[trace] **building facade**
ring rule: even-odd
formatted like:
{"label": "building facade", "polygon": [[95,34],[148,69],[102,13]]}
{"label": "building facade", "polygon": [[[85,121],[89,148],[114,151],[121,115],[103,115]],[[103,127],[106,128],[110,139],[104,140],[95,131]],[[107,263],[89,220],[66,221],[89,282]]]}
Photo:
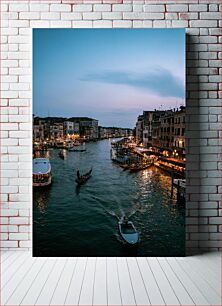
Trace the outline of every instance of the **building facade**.
{"label": "building facade", "polygon": [[64,134],[64,130],[63,123],[54,123],[50,125],[50,131],[49,140],[57,140],[61,138],[63,138]]}
{"label": "building facade", "polygon": [[125,137],[129,137],[133,135],[133,131],[134,130],[125,128],[111,127],[101,127],[100,125],[99,130],[99,138],[102,139],[112,138]]}
{"label": "building facade", "polygon": [[141,143],[143,140],[143,115],[139,115],[137,119],[136,126],[136,141],[137,143]]}
{"label": "building facade", "polygon": [[33,120],[33,141],[37,141],[40,142],[46,140],[57,140],[61,138],[71,138],[82,137],[86,139],[91,140],[98,139],[99,137],[98,124],[98,120],[86,117],[73,117],[68,119],[59,117],[48,117],[44,118],[34,117]]}
{"label": "building facade", "polygon": [[136,139],[137,143],[142,142],[144,147],[153,147],[154,150],[163,151],[167,152],[167,156],[172,155],[173,157],[184,158],[185,156],[185,108],[186,107],[182,106],[178,109],[159,111],[156,110],[152,111],[144,111],[142,115],[138,116],[136,127]]}
{"label": "building facade", "polygon": [[80,127],[79,122],[72,121],[66,120],[63,125],[64,125],[64,135],[67,136],[73,137],[76,136],[80,134]]}

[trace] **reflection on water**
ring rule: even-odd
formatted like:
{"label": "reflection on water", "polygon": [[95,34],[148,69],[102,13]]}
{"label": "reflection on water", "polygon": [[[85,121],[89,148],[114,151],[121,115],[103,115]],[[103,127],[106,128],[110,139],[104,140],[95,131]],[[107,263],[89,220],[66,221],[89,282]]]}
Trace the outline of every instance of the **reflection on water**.
{"label": "reflection on water", "polygon": [[[171,180],[167,174],[154,167],[135,173],[124,171],[110,160],[110,144],[109,140],[105,140],[86,144],[87,152],[67,152],[66,159],[62,160],[58,155],[59,150],[52,150],[48,152],[52,167],[53,183],[49,189],[34,189],[33,229],[34,241],[34,256],[167,256],[184,256],[185,239],[184,216],[184,210],[178,206],[175,200],[170,198]],[[118,232],[118,219],[126,214],[134,223],[140,234],[140,242],[137,247],[129,248],[122,240]],[[87,172],[93,166],[92,176],[84,186],[77,187],[75,181],[78,168],[83,173]]]}

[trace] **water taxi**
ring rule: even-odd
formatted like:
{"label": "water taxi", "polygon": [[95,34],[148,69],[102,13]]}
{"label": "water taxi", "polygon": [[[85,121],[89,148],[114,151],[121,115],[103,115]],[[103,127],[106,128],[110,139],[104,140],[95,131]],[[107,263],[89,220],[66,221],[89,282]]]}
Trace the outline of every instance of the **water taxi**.
{"label": "water taxi", "polygon": [[124,240],[126,242],[131,245],[134,245],[138,243],[139,241],[139,234],[134,225],[132,221],[125,220],[127,219],[123,217],[118,223],[119,227],[119,230],[120,234]]}
{"label": "water taxi", "polygon": [[51,166],[51,165],[48,158],[37,158],[33,159],[33,186],[36,187],[46,186],[50,185],[52,181]]}

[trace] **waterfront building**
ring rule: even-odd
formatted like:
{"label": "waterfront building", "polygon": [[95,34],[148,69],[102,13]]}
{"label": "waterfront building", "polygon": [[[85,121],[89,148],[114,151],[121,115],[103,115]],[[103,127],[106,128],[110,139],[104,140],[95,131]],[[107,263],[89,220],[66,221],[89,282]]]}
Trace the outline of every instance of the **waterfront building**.
{"label": "waterfront building", "polygon": [[128,128],[110,127],[101,127],[100,125],[99,130],[99,138],[101,139],[114,138],[125,137],[129,137],[133,135],[133,130]]}
{"label": "waterfront building", "polygon": [[160,148],[162,147],[162,143],[161,126],[161,119],[160,121],[161,116],[164,116],[165,112],[166,111],[155,111],[153,114],[152,129],[151,134],[152,142],[151,146],[155,149],[156,148]]}
{"label": "waterfront building", "polygon": [[143,111],[143,146],[146,147],[150,146],[152,142],[152,127],[153,115],[153,111]]}
{"label": "waterfront building", "polygon": [[157,110],[151,111],[144,111],[142,115],[138,116],[136,124],[136,139],[137,143],[143,143],[143,146],[148,148],[152,146],[153,150],[163,153],[163,155],[180,159],[185,159],[185,107],[181,105],[180,109],[173,109],[162,111]]}
{"label": "waterfront building", "polygon": [[[99,135],[98,128],[98,120],[92,118],[84,117],[73,117],[68,119],[69,122],[73,122],[74,124],[73,129],[75,134],[76,133],[80,135],[80,136],[88,140],[91,140],[98,139]],[[78,133],[77,132],[78,130]]]}
{"label": "waterfront building", "polygon": [[80,126],[79,122],[71,121],[67,120],[65,121],[64,122],[64,135],[67,136],[71,136],[69,137],[73,138],[78,135],[79,137],[80,131]]}
{"label": "waterfront building", "polygon": [[137,119],[136,126],[136,141],[137,143],[141,143],[143,140],[143,115],[139,115]]}
{"label": "waterfront building", "polygon": [[174,134],[174,113],[172,110],[168,110],[159,118],[160,122],[160,144],[162,149],[164,149],[168,150],[173,148]]}
{"label": "waterfront building", "polygon": [[43,142],[46,138],[47,126],[46,121],[38,117],[33,117],[33,142]]}
{"label": "waterfront building", "polygon": [[153,145],[152,144],[153,126],[154,119],[155,120],[157,120],[157,118],[159,119],[161,115],[162,115],[166,112],[163,111],[155,110],[153,111],[143,111],[143,116],[142,114],[143,120],[143,145],[146,149],[147,148]]}
{"label": "waterfront building", "polygon": [[180,107],[180,110],[177,110],[174,115],[174,131],[175,129],[174,136],[174,150],[176,150],[177,151],[173,153],[178,153],[178,158],[184,159],[185,157],[185,107]]}
{"label": "waterfront building", "polygon": [[152,146],[154,121],[155,123],[160,117],[162,115],[166,112],[164,111],[155,110],[153,111],[143,111],[143,115],[139,115],[136,124],[136,139],[137,143],[142,143],[145,148]]}
{"label": "waterfront building", "polygon": [[35,124],[33,126],[33,141],[36,142],[40,142],[44,140],[44,131],[43,126],[38,124],[39,125]]}
{"label": "waterfront building", "polygon": [[53,144],[58,141],[62,141],[66,139],[76,139],[80,137],[86,140],[92,140],[109,138],[128,137],[133,136],[133,130],[128,128],[110,127],[104,127],[98,126],[98,120],[92,118],[84,117],[73,117],[69,118],[57,117],[47,117],[43,118],[37,117],[33,117],[33,141],[39,141],[37,142],[45,141],[49,141]]}
{"label": "waterfront building", "polygon": [[56,123],[50,124],[50,137],[49,135],[50,140],[57,140],[61,138],[63,138],[64,134],[64,132],[63,123],[58,123],[54,122]]}

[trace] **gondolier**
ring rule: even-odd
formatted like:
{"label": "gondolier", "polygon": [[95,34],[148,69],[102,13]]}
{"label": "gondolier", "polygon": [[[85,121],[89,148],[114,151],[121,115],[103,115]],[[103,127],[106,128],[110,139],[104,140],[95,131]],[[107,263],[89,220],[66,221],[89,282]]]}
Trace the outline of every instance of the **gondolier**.
{"label": "gondolier", "polygon": [[77,172],[77,177],[76,182],[78,185],[82,185],[83,184],[91,177],[92,169],[91,167],[91,170],[85,174],[81,176],[80,173],[79,169]]}

